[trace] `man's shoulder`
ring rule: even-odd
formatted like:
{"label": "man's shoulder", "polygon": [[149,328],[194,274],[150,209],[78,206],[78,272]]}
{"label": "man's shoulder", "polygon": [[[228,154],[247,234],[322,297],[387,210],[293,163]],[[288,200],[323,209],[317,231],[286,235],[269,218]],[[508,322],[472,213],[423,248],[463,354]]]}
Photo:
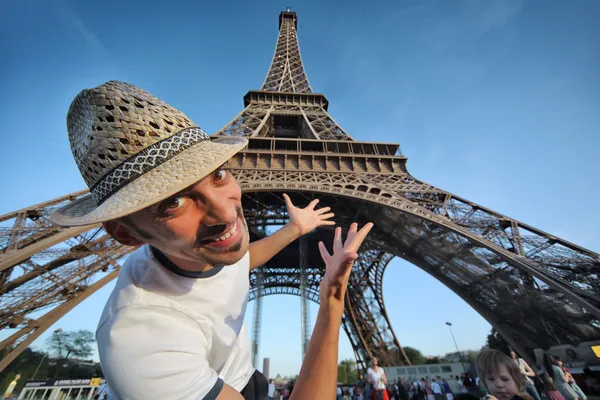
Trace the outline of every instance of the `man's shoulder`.
{"label": "man's shoulder", "polygon": [[116,284],[108,299],[99,322],[99,327],[107,320],[123,309],[133,306],[166,307],[180,309],[179,303],[171,299],[180,286],[173,278],[170,273],[159,266],[157,261],[153,257],[148,246],[143,246],[134,251],[125,261],[121,268]]}

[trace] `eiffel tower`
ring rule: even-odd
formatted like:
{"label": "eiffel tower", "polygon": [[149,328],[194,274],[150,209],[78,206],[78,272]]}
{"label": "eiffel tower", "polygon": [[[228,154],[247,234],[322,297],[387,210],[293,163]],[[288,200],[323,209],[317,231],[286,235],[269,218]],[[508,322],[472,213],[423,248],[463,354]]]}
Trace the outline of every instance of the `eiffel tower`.
{"label": "eiffel tower", "polygon": [[[410,364],[389,322],[382,291],[382,275],[393,257],[400,257],[421,268],[448,287],[480,314],[521,354],[530,356],[535,348],[545,349],[560,344],[575,344],[600,338],[600,255],[414,178],[406,169],[407,158],[400,153],[399,145],[356,141],[329,116],[326,96],[313,92],[303,67],[298,44],[296,13],[286,10],[279,15],[279,34],[273,60],[261,90],[248,92],[244,97],[244,109],[215,135],[248,137],[250,145],[228,163],[244,192],[244,209],[253,240],[259,238],[272,227],[285,225],[287,218],[282,192],[287,192],[298,205],[319,197],[322,206],[331,206],[339,224],[376,222],[352,272],[342,325],[354,350],[359,368],[364,369],[373,355],[384,366]],[[81,191],[0,216],[0,328],[11,334],[0,343],[0,371],[56,321],[119,274],[119,260],[135,249],[119,245],[99,226],[61,228],[49,222],[49,215],[56,209],[88,193]],[[293,294],[317,302],[319,284],[324,267],[316,249],[318,240],[331,241],[332,230],[319,229],[289,246],[251,276],[251,300],[274,294]]]}

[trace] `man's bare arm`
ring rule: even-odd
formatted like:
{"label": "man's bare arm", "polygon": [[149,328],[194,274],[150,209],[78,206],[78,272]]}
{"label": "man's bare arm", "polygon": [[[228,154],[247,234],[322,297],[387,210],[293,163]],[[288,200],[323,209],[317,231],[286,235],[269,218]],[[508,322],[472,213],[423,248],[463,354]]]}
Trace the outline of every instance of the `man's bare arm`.
{"label": "man's bare arm", "polygon": [[322,280],[320,290],[320,305],[316,323],[302,365],[301,370],[290,400],[334,399],[336,395],[338,358],[339,336],[342,316],[344,308],[344,300],[348,281],[354,260],[358,257],[358,249],[373,225],[369,223],[358,232],[355,222],[350,228],[346,242],[342,245],[341,228],[336,228],[333,249],[333,255],[329,255],[323,243],[319,243],[319,248],[326,265],[326,272]]}
{"label": "man's bare arm", "polygon": [[[351,225],[346,242],[342,243],[340,228],[336,228],[333,249],[333,255],[329,255],[323,243],[319,243],[319,248],[326,265],[326,273],[322,280],[320,290],[320,304],[316,322],[302,366],[290,400],[308,400],[333,399],[336,395],[339,339],[341,321],[344,309],[344,300],[348,281],[354,260],[358,257],[357,251],[372,227],[370,223],[357,232],[357,224]],[[241,395],[226,384],[216,400],[238,400],[242,399]]]}
{"label": "man's bare arm", "polygon": [[250,259],[250,270],[263,265],[271,259],[276,254],[296,239],[310,232],[320,226],[335,225],[333,221],[328,220],[334,216],[329,207],[325,207],[318,209],[314,209],[320,200],[314,199],[308,206],[302,209],[294,206],[287,194],[283,194],[290,220],[283,228],[271,235],[255,242],[251,243],[249,247]]}

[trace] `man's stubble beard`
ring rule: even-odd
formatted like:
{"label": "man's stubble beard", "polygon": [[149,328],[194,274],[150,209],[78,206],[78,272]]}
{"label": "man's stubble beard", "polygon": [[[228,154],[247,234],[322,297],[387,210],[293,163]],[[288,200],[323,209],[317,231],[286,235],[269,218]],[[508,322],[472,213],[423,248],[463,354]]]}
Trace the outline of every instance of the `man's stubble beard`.
{"label": "man's stubble beard", "polygon": [[[237,254],[241,250],[244,245],[249,246],[249,230],[243,214],[243,210],[241,207],[236,209],[238,217],[241,221],[245,232],[242,233],[242,237],[239,242],[230,247],[226,253],[220,254],[215,254],[213,257],[211,254],[207,254],[201,251],[206,246],[200,246],[198,249],[197,255],[203,263],[213,266],[233,265],[241,259],[245,253],[245,252],[238,257]],[[247,245],[245,239],[247,235],[248,241]]]}
{"label": "man's stubble beard", "polygon": [[234,264],[240,260],[244,256],[238,258],[233,256],[241,250],[244,243],[244,237],[239,242],[232,246],[228,252],[220,255],[215,255],[214,257],[208,254],[200,253],[197,255],[201,258],[202,262],[212,266],[219,266],[230,265]]}

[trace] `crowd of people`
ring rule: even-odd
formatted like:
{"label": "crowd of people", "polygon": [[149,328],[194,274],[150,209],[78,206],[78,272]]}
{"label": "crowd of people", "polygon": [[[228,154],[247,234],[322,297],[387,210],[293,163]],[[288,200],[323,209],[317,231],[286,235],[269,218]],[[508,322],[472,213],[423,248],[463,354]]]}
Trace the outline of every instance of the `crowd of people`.
{"label": "crowd of people", "polygon": [[[365,376],[360,375],[358,382],[353,385],[338,386],[336,400],[496,400],[587,400],[587,396],[575,380],[569,369],[564,366],[561,360],[548,354],[544,354],[542,366],[535,366],[535,370],[512,350],[510,357],[497,350],[486,349],[481,352],[477,360],[477,378],[466,372],[458,376],[452,376],[448,379],[439,376],[408,379],[399,379],[395,382],[388,382],[383,369],[378,366],[377,359],[372,359],[372,365]],[[600,389],[599,382],[587,373],[585,383],[588,390],[596,391]]]}
{"label": "crowd of people", "polygon": [[516,398],[527,400],[539,400],[543,398],[550,400],[587,400],[587,396],[577,383],[568,368],[564,366],[561,360],[546,353],[543,357],[543,365],[535,365],[535,372],[525,360],[517,356],[514,351],[510,352],[510,357],[496,350],[487,349],[481,352],[478,357],[477,364],[478,373],[481,377],[487,392],[500,400],[508,400]]}

